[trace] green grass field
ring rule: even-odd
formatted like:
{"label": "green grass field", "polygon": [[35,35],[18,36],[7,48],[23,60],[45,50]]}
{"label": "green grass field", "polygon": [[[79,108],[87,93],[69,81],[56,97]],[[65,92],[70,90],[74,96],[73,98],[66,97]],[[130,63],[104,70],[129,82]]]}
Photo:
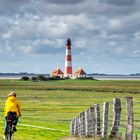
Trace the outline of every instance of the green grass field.
{"label": "green grass field", "polygon": [[[134,97],[134,106],[135,110],[136,126],[140,128],[140,118],[139,120],[140,112],[139,108],[140,100],[140,81],[107,81],[85,80],[68,80],[52,81],[38,82],[14,80],[0,80],[0,123],[0,134],[1,140],[3,135],[4,120],[3,113],[3,109],[7,94],[13,90],[17,93],[17,97],[21,104],[22,112],[22,116],[19,121],[19,125],[17,126],[18,132],[15,133],[14,140],[58,140],[69,136],[69,130],[70,120],[84,110],[96,103],[102,104],[103,102],[110,101],[115,97],[121,98],[123,106],[125,106],[125,97],[130,96]],[[125,123],[125,118],[123,116],[124,122],[123,126]],[[123,114],[125,115],[125,110],[123,110]],[[125,131],[123,127],[121,131]]]}

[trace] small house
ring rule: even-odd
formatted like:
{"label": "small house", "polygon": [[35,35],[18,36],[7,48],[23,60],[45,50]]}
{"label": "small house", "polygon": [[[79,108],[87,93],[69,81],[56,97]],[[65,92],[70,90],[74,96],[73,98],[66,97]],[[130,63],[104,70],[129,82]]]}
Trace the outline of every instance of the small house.
{"label": "small house", "polygon": [[74,73],[73,76],[75,78],[85,78],[87,74],[85,72],[82,68],[79,67]]}
{"label": "small house", "polygon": [[64,76],[64,74],[59,67],[58,69],[57,67],[57,69],[53,71],[50,75],[52,77],[59,76],[61,78],[65,77]]}

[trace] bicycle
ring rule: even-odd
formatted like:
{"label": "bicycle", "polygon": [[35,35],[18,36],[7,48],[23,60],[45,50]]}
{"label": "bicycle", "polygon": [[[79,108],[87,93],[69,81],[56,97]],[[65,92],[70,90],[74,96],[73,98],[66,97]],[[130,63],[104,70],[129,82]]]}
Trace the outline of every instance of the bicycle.
{"label": "bicycle", "polygon": [[9,140],[13,140],[14,134],[13,128],[14,126],[14,122],[16,117],[16,113],[14,112],[8,112],[6,119],[7,123],[6,132],[4,139]]}

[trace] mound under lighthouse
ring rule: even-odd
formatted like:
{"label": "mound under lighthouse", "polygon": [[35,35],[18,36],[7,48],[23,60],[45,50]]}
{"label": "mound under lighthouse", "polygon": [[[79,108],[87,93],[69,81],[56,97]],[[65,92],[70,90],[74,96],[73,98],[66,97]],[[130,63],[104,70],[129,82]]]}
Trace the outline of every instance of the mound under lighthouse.
{"label": "mound under lighthouse", "polygon": [[64,76],[67,77],[72,77],[72,62],[71,49],[71,41],[68,37],[66,45],[66,50],[65,63],[65,69]]}

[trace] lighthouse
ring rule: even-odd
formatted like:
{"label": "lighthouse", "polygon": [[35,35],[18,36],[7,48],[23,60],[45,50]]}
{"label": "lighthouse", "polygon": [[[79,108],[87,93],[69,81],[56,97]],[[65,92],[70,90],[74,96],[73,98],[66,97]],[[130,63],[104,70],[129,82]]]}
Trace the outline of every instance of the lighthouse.
{"label": "lighthouse", "polygon": [[71,41],[68,37],[66,45],[66,50],[65,63],[65,71],[64,76],[67,77],[72,77],[72,63],[71,50]]}

